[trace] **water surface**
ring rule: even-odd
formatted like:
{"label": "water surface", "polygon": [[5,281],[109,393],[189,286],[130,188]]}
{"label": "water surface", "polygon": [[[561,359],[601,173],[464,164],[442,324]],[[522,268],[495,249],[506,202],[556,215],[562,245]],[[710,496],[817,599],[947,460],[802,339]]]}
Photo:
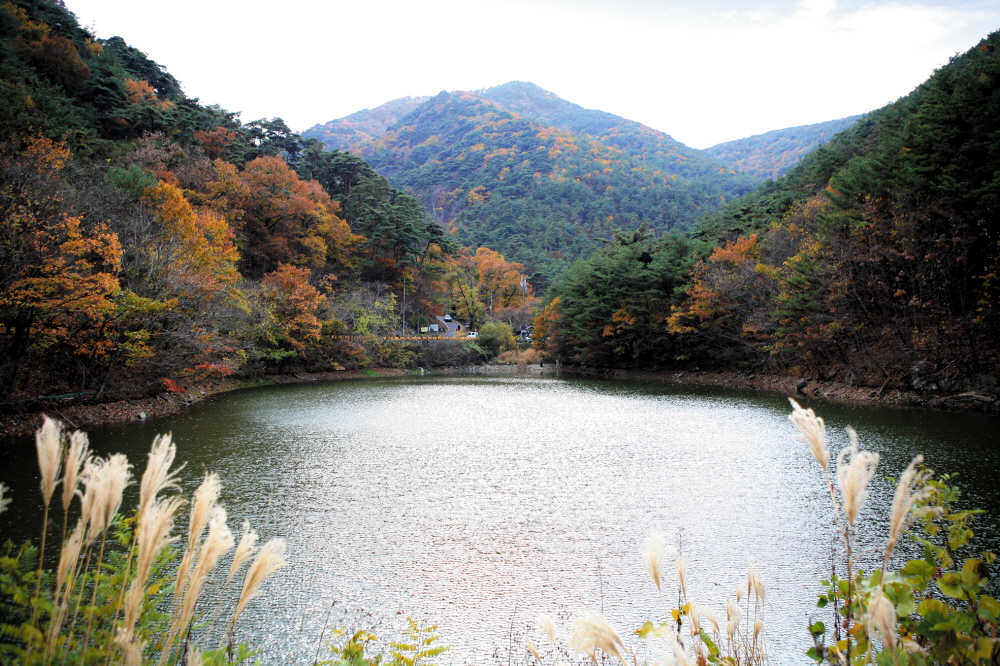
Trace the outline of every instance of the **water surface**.
{"label": "water surface", "polygon": [[[767,619],[774,664],[803,663],[809,617],[829,620],[814,608],[817,579],[829,575],[834,541],[828,500],[817,466],[788,421],[788,400],[753,393],[622,382],[495,377],[376,379],[253,389],[217,396],[174,418],[91,431],[91,441],[100,452],[124,451],[140,469],[153,434],[171,429],[186,467],[185,486],[192,490],[206,470],[218,472],[225,485],[223,495],[234,530],[247,518],[265,539],[281,536],[289,542],[289,562],[246,613],[241,637],[263,649],[264,664],[311,663],[327,624],[369,622],[391,637],[407,616],[438,624],[442,642],[453,647],[436,661],[444,664],[525,662],[521,637],[546,642],[532,623],[539,613],[556,614],[564,624],[579,611],[601,610],[624,637],[648,618],[662,620],[677,599],[676,577],[670,572],[661,598],[651,583],[639,553],[650,533],[661,533],[687,560],[689,595],[722,615],[722,603],[753,565],[768,584]],[[866,447],[882,454],[879,478],[898,475],[915,453],[924,453],[934,469],[960,471],[971,504],[998,509],[996,437],[1000,421],[990,416],[821,405],[836,450],[848,441],[842,427],[853,424]],[[19,504],[0,518],[4,534],[25,535],[38,521],[23,499],[37,497],[32,445],[21,440],[6,443],[4,477]],[[890,486],[880,479],[864,514],[867,561],[880,561]],[[980,526],[995,541],[1000,532],[992,518]]]}

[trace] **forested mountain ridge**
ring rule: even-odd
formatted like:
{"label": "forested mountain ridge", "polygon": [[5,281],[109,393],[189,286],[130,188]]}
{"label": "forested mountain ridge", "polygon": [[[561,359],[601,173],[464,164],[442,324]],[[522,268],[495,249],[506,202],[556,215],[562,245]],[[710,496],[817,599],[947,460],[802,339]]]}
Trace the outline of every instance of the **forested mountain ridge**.
{"label": "forested mountain ridge", "polygon": [[773,179],[784,174],[807,154],[859,120],[864,115],[856,115],[840,119],[807,125],[775,130],[761,134],[722,143],[706,148],[704,152],[722,161],[737,170],[765,179]]}
{"label": "forested mountain ridge", "polygon": [[380,137],[355,148],[378,172],[419,199],[439,222],[453,229],[461,243],[473,246],[488,245],[532,270],[536,284],[545,284],[573,258],[584,256],[612,237],[615,229],[636,229],[644,223],[657,232],[690,226],[704,210],[712,210],[750,190],[757,181],[686,148],[665,135],[605,113],[585,111],[528,83],[491,88],[494,93],[522,93],[517,106],[536,111],[542,107],[559,116],[559,109],[582,113],[573,123],[602,132],[602,138],[561,129],[513,112],[494,100],[474,92],[443,92],[419,106]]}
{"label": "forested mountain ridge", "polygon": [[601,365],[737,368],[837,380],[881,389],[904,388],[935,392],[981,391],[987,394],[967,398],[987,404],[995,399],[1000,368],[1000,311],[997,288],[1000,269],[1000,38],[995,32],[966,53],[957,56],[906,97],[869,114],[806,157],[788,173],[701,220],[691,234],[654,240],[640,234],[620,237],[614,245],[575,265],[557,282],[539,327],[548,334],[550,350],[576,362]]}
{"label": "forested mountain ridge", "polygon": [[[461,248],[409,195],[393,187],[358,155],[324,149],[318,140],[302,140],[279,118],[240,122],[239,115],[186,97],[175,77],[120,37],[97,39],[57,0],[17,0],[0,6],[0,412],[18,409],[49,396],[97,401],[162,391],[185,393],[184,382],[241,373],[306,369],[321,371],[414,365],[419,352],[385,337],[421,325],[447,309],[462,312],[465,322],[483,323],[486,314],[524,321],[534,302],[531,285],[523,279],[523,267],[486,248]],[[485,358],[484,348],[460,346],[437,356],[442,362],[463,363]]]}
{"label": "forested mountain ridge", "polygon": [[326,150],[339,150],[357,152],[360,145],[379,138],[403,117],[428,100],[431,97],[403,97],[388,102],[372,109],[365,109],[336,120],[314,126],[301,133],[304,139],[316,139],[322,142]]}

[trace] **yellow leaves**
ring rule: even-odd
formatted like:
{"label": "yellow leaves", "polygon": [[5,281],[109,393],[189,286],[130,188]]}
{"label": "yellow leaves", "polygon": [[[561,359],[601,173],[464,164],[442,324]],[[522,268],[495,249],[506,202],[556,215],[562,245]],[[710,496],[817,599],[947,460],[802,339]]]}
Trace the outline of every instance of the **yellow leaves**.
{"label": "yellow leaves", "polygon": [[147,81],[143,80],[126,79],[123,83],[128,100],[132,105],[156,108],[162,110],[166,110],[172,107],[173,103],[168,100],[162,100],[158,98],[153,88]]}
{"label": "yellow leaves", "polygon": [[470,206],[473,206],[484,201],[490,197],[491,193],[483,186],[477,186],[470,190],[467,195],[467,201]]}
{"label": "yellow leaves", "polygon": [[160,260],[166,268],[163,275],[167,296],[194,299],[201,301],[215,297],[240,280],[235,264],[239,257],[235,244],[233,232],[222,216],[211,210],[195,211],[178,187],[164,182],[156,186],[148,188],[142,198],[155,212],[162,236],[159,244]]}

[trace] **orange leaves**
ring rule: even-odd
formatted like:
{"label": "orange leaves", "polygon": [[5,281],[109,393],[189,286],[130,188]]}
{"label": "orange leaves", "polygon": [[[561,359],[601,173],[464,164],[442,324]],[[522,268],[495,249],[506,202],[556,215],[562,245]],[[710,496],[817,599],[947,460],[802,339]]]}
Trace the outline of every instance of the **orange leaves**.
{"label": "orange leaves", "polygon": [[223,127],[217,127],[210,130],[200,130],[195,132],[195,136],[210,159],[217,159],[225,148],[234,142],[237,137],[236,133]]}
{"label": "orange leaves", "polygon": [[739,265],[746,261],[754,261],[759,255],[758,239],[757,234],[752,234],[748,237],[741,237],[733,241],[728,242],[724,247],[716,247],[711,254],[709,261],[716,262],[725,262],[735,265]]}
{"label": "orange leaves", "polygon": [[308,269],[295,267],[287,264],[280,264],[278,270],[266,275],[262,282],[265,298],[268,303],[279,337],[288,343],[297,351],[303,351],[308,343],[319,342],[322,325],[316,314],[318,309],[325,301],[325,297],[314,287],[308,283],[310,273]]}
{"label": "orange leaves", "polygon": [[321,268],[328,264],[346,262],[350,251],[362,238],[352,233],[346,223],[335,214],[340,205],[332,200],[316,181],[302,181],[277,155],[252,159],[241,173],[233,165],[216,160],[217,181],[208,185],[210,205],[223,214],[236,230],[244,248],[244,263],[251,274],[261,274],[267,267],[282,263]]}
{"label": "orange leaves", "polygon": [[153,87],[147,81],[143,80],[126,79],[123,83],[127,97],[130,103],[137,106],[153,107],[162,110],[166,110],[172,107],[173,103],[168,100],[162,100],[158,98]]}
{"label": "orange leaves", "polygon": [[195,211],[178,187],[161,181],[159,185],[147,189],[143,196],[144,200],[154,211],[161,228],[161,238],[154,252],[160,254],[158,263],[163,267],[162,278],[165,283],[167,297],[193,299],[200,301],[209,301],[241,278],[235,267],[238,256],[233,233],[224,219],[212,211]]}

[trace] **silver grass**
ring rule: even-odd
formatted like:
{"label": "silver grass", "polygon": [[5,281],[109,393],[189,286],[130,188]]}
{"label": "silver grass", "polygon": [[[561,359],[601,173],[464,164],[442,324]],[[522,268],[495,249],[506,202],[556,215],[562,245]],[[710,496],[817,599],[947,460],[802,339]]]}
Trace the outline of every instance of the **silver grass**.
{"label": "silver grass", "polygon": [[202,666],[204,662],[204,658],[200,649],[192,643],[188,645],[186,663],[192,666]]}
{"label": "silver grass", "polygon": [[883,642],[890,650],[894,650],[898,639],[898,635],[896,630],[897,620],[895,609],[891,601],[887,599],[880,588],[875,593],[873,598],[868,607],[869,624],[878,632]]}
{"label": "silver grass", "polygon": [[192,551],[208,523],[219,494],[221,490],[221,483],[215,473],[207,475],[195,492],[189,524],[187,551]]}
{"label": "silver grass", "polygon": [[84,464],[89,456],[89,446],[87,434],[76,430],[69,437],[69,444],[64,467],[62,495],[62,504],[64,511],[68,511],[71,502],[76,493],[80,474]]}
{"label": "silver grass", "polygon": [[754,623],[754,641],[757,641],[760,635],[764,629],[764,624],[763,620],[758,618]]}
{"label": "silver grass", "polygon": [[549,638],[551,643],[555,643],[555,630],[556,630],[554,618],[551,615],[543,614],[536,617],[536,623],[538,627],[544,631]]}
{"label": "silver grass", "polygon": [[120,507],[125,489],[131,482],[131,466],[124,454],[113,454],[108,460],[104,470],[103,492],[99,497],[100,503],[98,516],[102,525],[102,531],[109,527],[114,516]]}
{"label": "silver grass", "polygon": [[540,655],[537,649],[529,639],[526,644],[527,649],[539,664],[543,663]]}
{"label": "silver grass", "polygon": [[258,535],[250,529],[249,521],[244,521],[243,528],[243,534],[237,546],[226,582],[231,582],[240,567],[253,556]]}
{"label": "silver grass", "polygon": [[95,458],[86,460],[83,470],[79,478],[85,490],[81,497],[82,514],[89,526],[89,537],[93,538],[106,530],[121,504],[123,492],[131,480],[130,467],[124,454],[114,454],[108,459]]}
{"label": "silver grass", "polygon": [[675,569],[681,589],[682,596],[685,600],[687,598],[686,583],[686,566],[682,557],[678,556],[675,561]]}
{"label": "silver grass", "polygon": [[79,557],[84,539],[84,535],[86,526],[85,521],[81,518],[64,544],[60,554],[60,558],[57,569],[56,586],[57,593],[61,591],[70,571],[75,565]]}
{"label": "silver grass", "polygon": [[671,648],[674,663],[678,666],[691,666],[691,662],[688,657],[683,647],[672,632],[667,635],[667,640]]}
{"label": "silver grass", "polygon": [[119,631],[114,640],[122,649],[122,660],[121,662],[123,666],[143,666],[143,652],[146,646],[146,642],[134,640],[130,634],[126,635],[124,631]]}
{"label": "silver grass", "polygon": [[574,630],[570,638],[569,645],[577,654],[585,654],[596,663],[595,652],[599,649],[606,654],[617,657],[623,665],[627,665],[623,655],[624,645],[619,636],[601,615],[596,613],[592,613],[587,616],[576,620],[574,624]]}
{"label": "silver grass", "polygon": [[11,498],[3,496],[11,490],[4,483],[0,483],[0,513],[4,512],[7,508],[7,507],[11,502]]}
{"label": "silver grass", "polygon": [[718,620],[714,614],[709,610],[705,610],[700,612],[700,616],[705,619],[708,620],[712,627],[714,633],[719,633],[720,627]]}
{"label": "silver grass", "polygon": [[727,631],[730,640],[733,640],[737,632],[741,618],[741,612],[738,603],[735,599],[731,598],[727,600],[726,607]]}
{"label": "silver grass", "polygon": [[879,460],[879,454],[868,451],[859,451],[856,442],[856,433],[851,429],[847,429],[853,443],[841,451],[837,459],[837,479],[841,494],[844,513],[849,524],[853,526],[859,512],[867,498],[867,487],[874,473]]}
{"label": "silver grass", "polygon": [[192,572],[184,598],[181,614],[180,627],[186,627],[193,617],[194,609],[200,596],[201,590],[210,572],[215,566],[219,558],[231,549],[235,542],[231,532],[226,524],[226,510],[220,506],[215,506],[209,521],[208,533],[200,551],[197,563]]}
{"label": "silver grass", "polygon": [[821,417],[817,417],[812,409],[803,409],[794,399],[788,398],[794,410],[788,419],[799,429],[803,441],[808,444],[813,455],[825,473],[828,469],[830,453],[826,446],[826,435],[825,422]]}
{"label": "silver grass", "polygon": [[658,591],[662,591],[661,587],[662,583],[662,566],[665,553],[665,540],[662,535],[656,534],[650,537],[643,551],[643,558],[648,571]]}
{"label": "silver grass", "polygon": [[758,601],[764,601],[766,597],[766,588],[756,569],[755,568],[751,568],[748,573],[748,588],[755,596]]}
{"label": "silver grass", "polygon": [[692,601],[690,604],[691,636],[697,636],[701,630],[701,624],[700,620],[703,613],[696,602]]}
{"label": "silver grass", "polygon": [[183,467],[171,472],[170,468],[173,464],[176,454],[176,446],[172,441],[171,433],[163,435],[158,435],[154,440],[148,456],[148,462],[140,483],[139,513],[143,513],[155,502],[157,494],[170,488],[179,489],[179,481],[177,474]]}
{"label": "silver grass", "polygon": [[43,415],[43,425],[36,433],[36,446],[41,477],[41,489],[44,505],[48,507],[55,489],[62,456],[62,446],[63,436],[60,424],[46,415]]}
{"label": "silver grass", "polygon": [[285,555],[286,545],[284,539],[273,539],[264,544],[258,552],[245,577],[243,587],[237,605],[230,623],[231,628],[236,623],[245,606],[258,592],[260,586],[265,579],[280,568],[286,565]]}
{"label": "silver grass", "polygon": [[900,537],[916,515],[910,511],[914,504],[928,497],[934,490],[924,485],[931,473],[917,471],[916,467],[923,462],[923,456],[919,455],[914,458],[906,469],[898,482],[891,513],[890,524],[890,531],[884,557],[883,568],[887,567],[892,553]]}
{"label": "silver grass", "polygon": [[145,593],[144,589],[153,565],[161,551],[178,538],[171,535],[174,525],[175,516],[183,501],[180,497],[172,497],[162,502],[155,502],[140,515],[136,537],[137,554],[135,575],[128,590],[125,601],[125,609],[124,624],[126,631],[130,633],[138,619]]}

